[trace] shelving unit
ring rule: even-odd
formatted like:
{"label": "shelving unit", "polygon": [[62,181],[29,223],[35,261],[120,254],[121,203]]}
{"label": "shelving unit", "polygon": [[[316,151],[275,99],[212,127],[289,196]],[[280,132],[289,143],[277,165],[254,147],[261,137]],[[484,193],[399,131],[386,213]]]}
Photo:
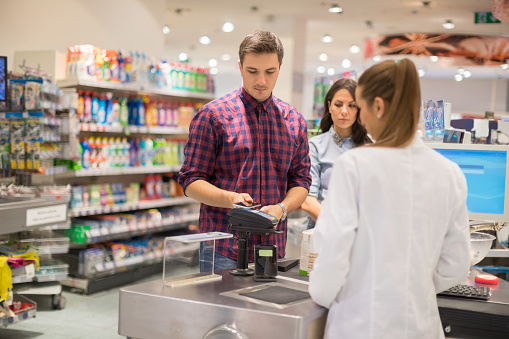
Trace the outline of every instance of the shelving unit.
{"label": "shelving unit", "polygon": [[14,311],[15,317],[5,316],[0,316],[0,327],[7,327],[10,325],[12,325],[28,319],[36,317],[36,303],[29,299],[24,296],[18,294],[14,294],[13,301],[20,303],[23,305],[32,305],[21,309],[18,311]]}
{"label": "shelving unit", "polygon": [[[81,249],[86,249],[88,245],[130,238],[146,234],[156,234],[162,232],[184,229],[189,223],[198,221],[199,215],[195,212],[188,214],[164,218],[156,221],[139,222],[135,225],[118,224],[86,230],[84,243],[71,243],[71,252],[55,256],[69,265],[70,276],[62,281],[62,285],[78,288],[87,293],[93,293],[111,287],[129,283],[142,277],[162,270],[162,253],[154,252],[146,253],[142,256],[131,256],[119,261],[109,260],[99,264],[94,264],[94,274],[80,275],[76,266],[83,264],[78,256]],[[73,89],[92,92],[112,92],[114,96],[143,95],[164,100],[204,103],[214,99],[214,94],[152,88],[138,84],[76,80],[64,80],[56,82],[59,87],[68,90]],[[179,172],[181,165],[153,165],[155,166],[121,167],[83,169],[54,174],[52,180],[62,183],[70,181],[74,184],[82,184],[108,182],[129,183],[143,180],[143,175],[171,173]],[[81,122],[77,123],[71,112],[69,118],[69,128],[63,127],[63,131],[68,131],[70,140],[79,136],[90,137],[126,137],[131,136],[136,138],[151,134],[155,137],[175,137],[179,140],[186,139],[189,133],[187,127],[114,125]],[[182,195],[169,198],[138,201],[134,203],[75,208],[69,210],[69,214],[71,218],[98,216],[123,212],[129,212],[174,206],[197,204],[194,200]],[[76,238],[72,241],[82,241],[84,238]],[[197,251],[187,247],[186,251]],[[78,225],[80,219],[75,219]]]}

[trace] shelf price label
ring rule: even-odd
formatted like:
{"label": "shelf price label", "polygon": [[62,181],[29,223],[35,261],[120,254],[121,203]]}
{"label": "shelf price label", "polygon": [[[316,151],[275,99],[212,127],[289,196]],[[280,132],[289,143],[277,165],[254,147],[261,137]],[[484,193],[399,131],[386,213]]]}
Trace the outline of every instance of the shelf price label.
{"label": "shelf price label", "polygon": [[67,221],[67,204],[60,204],[58,205],[53,205],[44,207],[34,208],[30,208],[26,210],[26,226],[28,227],[41,225],[53,223],[59,223]]}

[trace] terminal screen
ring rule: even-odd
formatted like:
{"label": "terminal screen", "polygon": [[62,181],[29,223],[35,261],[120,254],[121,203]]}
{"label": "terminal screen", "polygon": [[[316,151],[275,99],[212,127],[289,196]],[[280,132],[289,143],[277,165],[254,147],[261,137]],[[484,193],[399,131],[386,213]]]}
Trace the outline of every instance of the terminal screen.
{"label": "terminal screen", "polygon": [[504,214],[506,177],[507,152],[501,151],[470,150],[434,149],[452,161],[458,164],[466,178],[468,188],[467,205],[468,211],[472,213]]}

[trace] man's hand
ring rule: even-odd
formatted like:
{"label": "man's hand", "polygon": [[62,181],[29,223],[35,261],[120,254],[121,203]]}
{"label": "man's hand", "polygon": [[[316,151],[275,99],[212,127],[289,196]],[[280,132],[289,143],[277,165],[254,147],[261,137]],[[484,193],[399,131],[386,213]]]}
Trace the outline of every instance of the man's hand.
{"label": "man's hand", "polygon": [[273,216],[279,219],[277,220],[280,220],[283,215],[283,211],[281,207],[278,205],[269,205],[262,207],[260,210]]}
{"label": "man's hand", "polygon": [[247,193],[235,193],[234,199],[232,203],[232,205],[238,203],[243,204],[246,206],[251,206],[253,203],[254,202],[251,196]]}

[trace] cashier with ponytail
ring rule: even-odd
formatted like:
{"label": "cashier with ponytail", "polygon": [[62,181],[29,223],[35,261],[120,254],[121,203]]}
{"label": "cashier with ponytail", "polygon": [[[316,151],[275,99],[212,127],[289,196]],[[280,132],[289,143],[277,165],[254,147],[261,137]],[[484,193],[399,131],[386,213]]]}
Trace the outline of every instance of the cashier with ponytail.
{"label": "cashier with ponytail", "polygon": [[386,61],[375,65],[365,71],[359,79],[355,96],[361,120],[374,140],[374,144],[353,149],[341,155],[333,165],[328,192],[314,230],[313,244],[319,255],[310,274],[309,291],[315,302],[329,309],[325,338],[444,338],[437,306],[436,294],[462,282],[468,274],[470,261],[470,243],[468,217],[466,205],[467,188],[465,178],[459,167],[425,145],[416,132],[419,118],[420,84],[415,65],[407,58],[398,62]]}

